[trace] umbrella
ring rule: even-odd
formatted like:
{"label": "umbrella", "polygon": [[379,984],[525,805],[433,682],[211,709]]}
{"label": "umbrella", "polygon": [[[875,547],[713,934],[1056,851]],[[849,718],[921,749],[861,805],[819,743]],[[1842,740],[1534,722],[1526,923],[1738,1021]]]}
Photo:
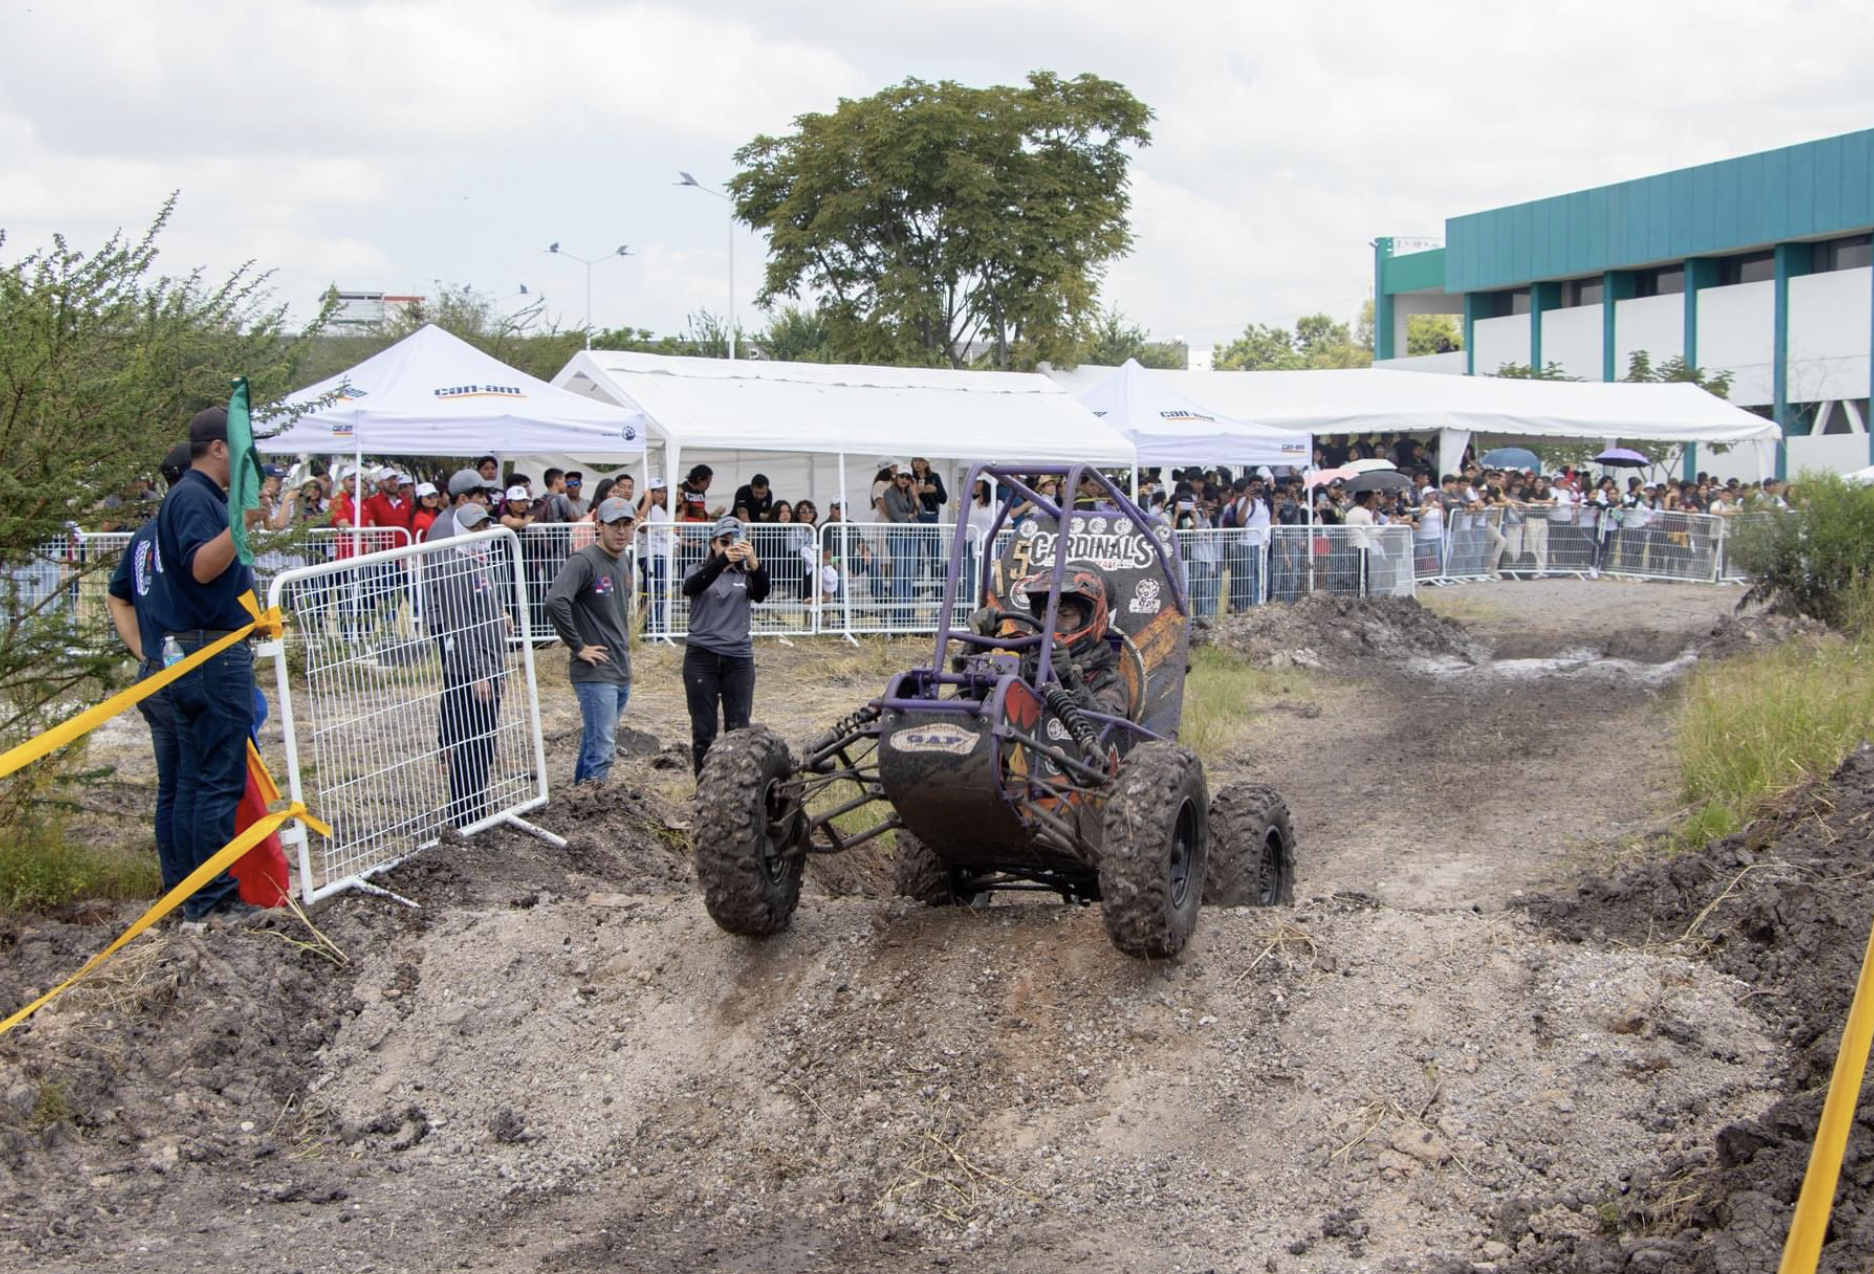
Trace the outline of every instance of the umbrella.
{"label": "umbrella", "polygon": [[1370,458],[1350,461],[1343,468],[1354,473],[1360,473],[1376,471],[1396,471],[1396,466],[1392,462],[1381,458]]}
{"label": "umbrella", "polygon": [[1351,493],[1374,491],[1400,491],[1412,489],[1411,480],[1395,471],[1374,470],[1361,474],[1346,485],[1345,490]]}
{"label": "umbrella", "polygon": [[1633,450],[1621,448],[1610,448],[1593,458],[1594,462],[1610,467],[1625,467],[1642,468],[1647,467],[1652,463],[1647,457]]}
{"label": "umbrella", "polygon": [[1528,449],[1512,447],[1496,448],[1483,455],[1479,462],[1483,469],[1509,469],[1541,472],[1541,462],[1538,456]]}
{"label": "umbrella", "polygon": [[1310,471],[1304,478],[1304,488],[1310,488],[1325,485],[1335,482],[1346,481],[1358,476],[1358,472],[1350,467],[1323,469]]}

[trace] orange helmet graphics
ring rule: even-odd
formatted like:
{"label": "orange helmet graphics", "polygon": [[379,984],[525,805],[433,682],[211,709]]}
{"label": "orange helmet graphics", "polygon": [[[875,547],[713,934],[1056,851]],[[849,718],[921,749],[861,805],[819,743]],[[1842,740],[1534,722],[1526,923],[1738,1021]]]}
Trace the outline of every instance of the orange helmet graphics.
{"label": "orange helmet graphics", "polygon": [[[1073,653],[1078,654],[1090,649],[1106,637],[1109,620],[1109,610],[1104,583],[1097,573],[1083,569],[1067,571],[1062,580],[1060,592],[1061,607],[1057,615],[1056,637]],[[1042,570],[1029,575],[1022,583],[1030,612],[1038,619],[1045,619],[1052,570]],[[1080,603],[1070,608],[1069,601]]]}

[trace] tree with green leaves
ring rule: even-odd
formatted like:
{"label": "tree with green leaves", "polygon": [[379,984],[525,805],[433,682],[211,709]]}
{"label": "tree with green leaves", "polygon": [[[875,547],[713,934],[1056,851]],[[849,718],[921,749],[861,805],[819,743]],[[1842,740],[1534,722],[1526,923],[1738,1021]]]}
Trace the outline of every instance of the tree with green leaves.
{"label": "tree with green leaves", "polygon": [[[18,742],[114,686],[128,671],[97,597],[101,582],[86,579],[112,567],[115,556],[80,552],[72,530],[97,527],[103,501],[113,496],[147,512],[160,460],[199,409],[228,403],[231,380],[246,375],[256,402],[283,396],[296,382],[299,363],[324,320],[324,313],[298,338],[284,333],[284,310],[269,303],[269,276],[249,264],[216,281],[197,270],[174,276],[157,273],[158,241],[177,202],[173,195],[141,236],[114,235],[90,253],[55,235],[49,245],[0,262],[0,748]],[[0,783],[0,845],[15,844],[50,806],[50,782],[69,770],[83,749],[69,749]]]}
{"label": "tree with green leaves", "polygon": [[729,183],[737,218],[770,236],[762,303],[813,293],[820,300],[835,361],[1031,369],[1041,359],[1070,364],[1096,319],[1098,286],[1107,266],[1131,248],[1128,148],[1149,144],[1151,111],[1118,83],[1084,74],[1070,79],[1035,71],[1024,86],[979,88],[911,79],[861,100],[842,100],[832,112],[802,115],[788,136],[759,136],[735,153],[742,170]]}
{"label": "tree with green leaves", "polygon": [[1117,308],[1102,311],[1078,357],[1078,362],[1100,366],[1119,366],[1132,358],[1145,367],[1169,370],[1185,370],[1189,365],[1188,347],[1182,341],[1154,341],[1142,326],[1133,323]]}
{"label": "tree with green leaves", "polygon": [[1324,312],[1299,317],[1294,332],[1276,325],[1248,324],[1242,336],[1214,348],[1212,365],[1215,370],[1290,370],[1352,368],[1371,366],[1371,350],[1355,339],[1347,323],[1334,320]]}
{"label": "tree with green leaves", "polygon": [[1682,355],[1674,355],[1655,365],[1648,351],[1636,350],[1630,356],[1628,372],[1622,380],[1633,383],[1687,382],[1696,384],[1718,397],[1727,398],[1735,374],[1729,370],[1708,371],[1689,364]]}
{"label": "tree with green leaves", "polygon": [[1568,374],[1561,364],[1552,360],[1540,368],[1527,364],[1504,363],[1500,364],[1494,375],[1501,378],[1558,381],[1579,381],[1583,378]]}

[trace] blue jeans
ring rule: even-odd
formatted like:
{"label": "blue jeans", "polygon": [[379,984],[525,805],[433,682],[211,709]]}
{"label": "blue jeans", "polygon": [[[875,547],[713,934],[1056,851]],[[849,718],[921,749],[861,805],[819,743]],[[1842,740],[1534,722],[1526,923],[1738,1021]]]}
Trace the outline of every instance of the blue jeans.
{"label": "blue jeans", "polygon": [[616,733],[618,722],[625,710],[630,690],[629,684],[581,681],[572,683],[580,707],[583,725],[580,750],[575,767],[573,783],[605,782],[616,756]]}
{"label": "blue jeans", "polygon": [[1260,588],[1261,550],[1259,546],[1247,544],[1233,544],[1229,548],[1230,582],[1229,594],[1230,598],[1229,608],[1232,613],[1239,612],[1260,603]]}
{"label": "blue jeans", "polygon": [[[887,534],[888,551],[891,561],[891,600],[895,603],[910,603],[913,593],[913,580],[918,568],[919,537],[913,532],[895,530]],[[894,618],[909,619],[908,607],[895,613]]]}
{"label": "blue jeans", "polygon": [[1188,588],[1193,615],[1199,618],[1214,618],[1217,612],[1219,563],[1207,561],[1191,561],[1189,565],[1189,581]]}
{"label": "blue jeans", "polygon": [[[253,718],[253,655],[246,643],[238,643],[171,684],[168,693],[174,709],[177,753],[177,777],[172,816],[175,865],[183,879],[234,839],[237,806],[245,790],[247,771],[246,747]],[[183,903],[184,919],[199,920],[237,897],[236,881],[224,871],[207,882]],[[186,656],[211,642],[177,639]]]}
{"label": "blue jeans", "polygon": [[669,559],[660,554],[653,552],[639,558],[640,571],[644,579],[647,610],[646,634],[661,635],[665,633],[666,590]]}
{"label": "blue jeans", "polygon": [[[157,787],[154,828],[163,888],[167,892],[188,875],[176,854],[174,831],[174,811],[179,763],[176,716],[169,689],[164,688],[140,701],[138,707],[150,730],[157,772]],[[145,660],[139,670],[139,680],[146,678],[161,670],[160,660]]]}

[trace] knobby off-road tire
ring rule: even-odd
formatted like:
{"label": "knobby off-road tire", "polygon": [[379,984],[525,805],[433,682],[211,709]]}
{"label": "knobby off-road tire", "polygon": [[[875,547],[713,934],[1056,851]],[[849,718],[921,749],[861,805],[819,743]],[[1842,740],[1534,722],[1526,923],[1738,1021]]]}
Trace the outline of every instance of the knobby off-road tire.
{"label": "knobby off-road tire", "polygon": [[759,726],[732,731],[718,739],[708,752],[698,783],[694,824],[696,869],[709,916],[724,930],[740,935],[765,936],[785,929],[798,902],[805,857],[790,853],[783,839],[793,822],[776,792],[794,775],[794,762],[786,742],[767,728]]}
{"label": "knobby off-road tire", "polygon": [[1202,763],[1195,754],[1172,743],[1156,741],[1137,746],[1124,760],[1104,812],[1099,876],[1103,920],[1110,939],[1120,951],[1140,958],[1170,958],[1183,949],[1195,926],[1205,878],[1208,796]]}
{"label": "knobby off-road tire", "polygon": [[1239,783],[1224,787],[1211,802],[1209,816],[1210,835],[1203,901],[1207,905],[1234,906],[1271,906],[1292,904],[1295,878],[1295,838],[1287,802],[1275,788],[1263,784]]}
{"label": "knobby off-road tire", "polygon": [[981,906],[989,901],[990,891],[967,892],[959,889],[961,874],[946,863],[937,853],[908,831],[901,828],[895,832],[896,846],[894,862],[894,893],[931,906]]}

